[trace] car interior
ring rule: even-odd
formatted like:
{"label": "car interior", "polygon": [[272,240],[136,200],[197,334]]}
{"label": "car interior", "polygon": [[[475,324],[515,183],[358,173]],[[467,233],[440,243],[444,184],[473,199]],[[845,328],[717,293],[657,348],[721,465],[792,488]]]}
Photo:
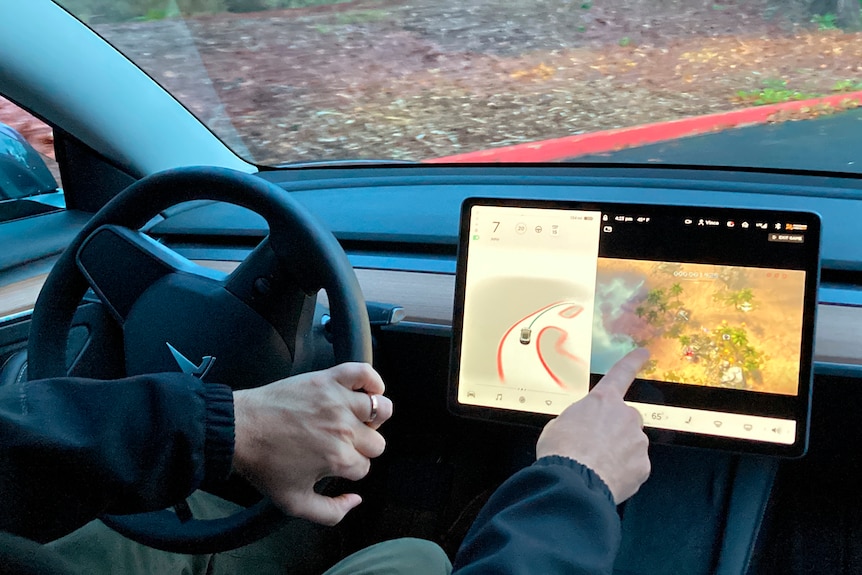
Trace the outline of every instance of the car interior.
{"label": "car interior", "polygon": [[[240,158],[174,98],[106,42],[51,1],[35,0],[1,8],[0,27],[0,95],[51,126],[64,204],[42,200],[57,188],[0,197],[0,386],[28,378],[66,375],[106,378],[177,368],[163,342],[173,344],[196,365],[204,356],[219,356],[210,375],[240,388],[347,360],[370,361],[383,377],[397,413],[383,429],[388,448],[357,487],[365,502],[338,526],[342,555],[382,540],[410,536],[437,541],[452,557],[484,502],[504,479],[533,461],[540,425],[458,414],[451,407],[453,341],[464,302],[455,282],[463,243],[462,204],[472,197],[504,202],[547,201],[556,206],[637,205],[661,216],[679,208],[752,210],[759,214],[793,211],[817,214],[822,230],[811,305],[810,389],[801,395],[807,434],[804,456],[756,453],[736,445],[719,447],[658,440],[651,447],[652,474],[636,496],[618,508],[624,536],[614,572],[622,574],[697,573],[743,574],[858,573],[862,568],[862,430],[855,415],[862,400],[862,242],[857,240],[862,208],[862,175],[847,172],[711,166],[596,163],[497,164],[326,162],[279,167],[256,166]],[[194,551],[250,541],[278,520],[248,487],[231,485],[221,495],[248,505],[248,514],[201,533],[168,535],[167,547]],[[142,538],[167,527],[160,520],[108,518],[120,530]],[[251,309],[236,311],[200,286],[228,285]],[[160,292],[161,277],[186,277]],[[675,234],[658,235],[651,242],[678,242]]]}

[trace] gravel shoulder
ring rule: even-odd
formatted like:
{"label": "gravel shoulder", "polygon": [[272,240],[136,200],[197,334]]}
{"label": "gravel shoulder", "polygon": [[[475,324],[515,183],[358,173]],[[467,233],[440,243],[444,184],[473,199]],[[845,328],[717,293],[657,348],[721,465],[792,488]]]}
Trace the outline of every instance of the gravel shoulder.
{"label": "gravel shoulder", "polygon": [[143,66],[240,153],[260,163],[350,158],[389,158],[417,160],[506,145],[718,112],[752,105],[738,93],[782,85],[804,93],[830,93],[841,80],[848,84],[862,80],[862,35],[815,30],[792,1],[758,0],[720,3],[697,0],[609,0],[594,3],[559,0],[491,1],[418,0],[411,2],[350,2],[314,9],[193,17],[186,20],[95,25],[96,29]]}

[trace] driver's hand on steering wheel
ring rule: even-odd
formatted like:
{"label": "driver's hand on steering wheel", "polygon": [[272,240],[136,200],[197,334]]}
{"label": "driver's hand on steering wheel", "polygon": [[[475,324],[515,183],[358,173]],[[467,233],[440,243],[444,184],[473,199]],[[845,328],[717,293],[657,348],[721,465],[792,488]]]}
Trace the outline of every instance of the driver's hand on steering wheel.
{"label": "driver's hand on steering wheel", "polygon": [[569,457],[590,468],[605,482],[618,505],[636,493],[649,476],[651,468],[648,456],[648,439],[643,430],[643,422],[639,412],[624,403],[623,398],[637,374],[649,358],[649,353],[644,349],[635,349],[617,362],[584,398],[570,406],[546,425],[537,443],[537,458],[552,455]]}
{"label": "driver's hand on steering wheel", "polygon": [[234,469],[270,498],[274,504],[290,515],[329,525],[337,524],[352,508],[361,503],[361,497],[353,492],[330,498],[315,492],[314,485],[325,477],[340,477],[357,481],[368,473],[371,459],[383,454],[386,442],[377,430],[393,413],[392,401],[382,395],[384,388],[383,380],[372,367],[363,363],[346,363],[326,370],[298,375],[261,387],[234,392],[235,416],[235,440]]}

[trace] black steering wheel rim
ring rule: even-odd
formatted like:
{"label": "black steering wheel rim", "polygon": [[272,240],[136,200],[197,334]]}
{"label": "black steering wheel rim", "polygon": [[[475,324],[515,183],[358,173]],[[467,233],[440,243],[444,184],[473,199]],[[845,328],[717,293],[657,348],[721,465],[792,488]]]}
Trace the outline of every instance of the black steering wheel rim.
{"label": "black steering wheel rim", "polygon": [[[30,380],[66,376],[66,346],[74,314],[90,284],[77,265],[77,253],[94,232],[107,225],[122,226],[137,230],[165,209],[185,201],[212,200],[235,204],[249,209],[262,216],[270,226],[268,240],[279,259],[303,271],[297,279],[306,294],[325,289],[329,298],[335,362],[354,361],[371,363],[371,335],[365,303],[353,269],[336,239],[295,200],[281,188],[259,177],[228,169],[211,167],[185,167],[158,173],[139,180],[108,203],[89,221],[58,260],[45,282],[34,309],[28,351]],[[180,521],[176,513],[167,510],[124,516],[109,516],[102,519],[110,526],[131,539],[162,550],[185,553],[209,553],[238,547],[254,541],[283,525],[286,517],[265,498],[259,502],[231,516],[220,519]]]}

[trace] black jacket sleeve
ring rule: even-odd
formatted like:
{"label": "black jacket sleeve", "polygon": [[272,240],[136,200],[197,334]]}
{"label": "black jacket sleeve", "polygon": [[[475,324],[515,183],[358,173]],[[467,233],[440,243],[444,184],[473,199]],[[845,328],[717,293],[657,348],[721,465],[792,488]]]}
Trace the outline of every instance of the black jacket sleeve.
{"label": "black jacket sleeve", "polygon": [[234,444],[232,392],[227,386],[201,383],[198,379],[181,373],[164,373],[110,381],[64,378],[10,384],[0,387],[0,496],[4,505],[0,518],[0,529],[38,541],[48,541],[66,534],[103,513],[127,513],[161,509],[181,501],[205,479],[225,478],[230,472]]}
{"label": "black jacket sleeve", "polygon": [[600,574],[611,573],[621,538],[620,521],[611,495],[606,485],[593,471],[571,459],[554,456],[543,458],[512,476],[494,493],[473,524],[456,556],[454,568],[457,575],[478,574],[524,574],[533,573]]}

